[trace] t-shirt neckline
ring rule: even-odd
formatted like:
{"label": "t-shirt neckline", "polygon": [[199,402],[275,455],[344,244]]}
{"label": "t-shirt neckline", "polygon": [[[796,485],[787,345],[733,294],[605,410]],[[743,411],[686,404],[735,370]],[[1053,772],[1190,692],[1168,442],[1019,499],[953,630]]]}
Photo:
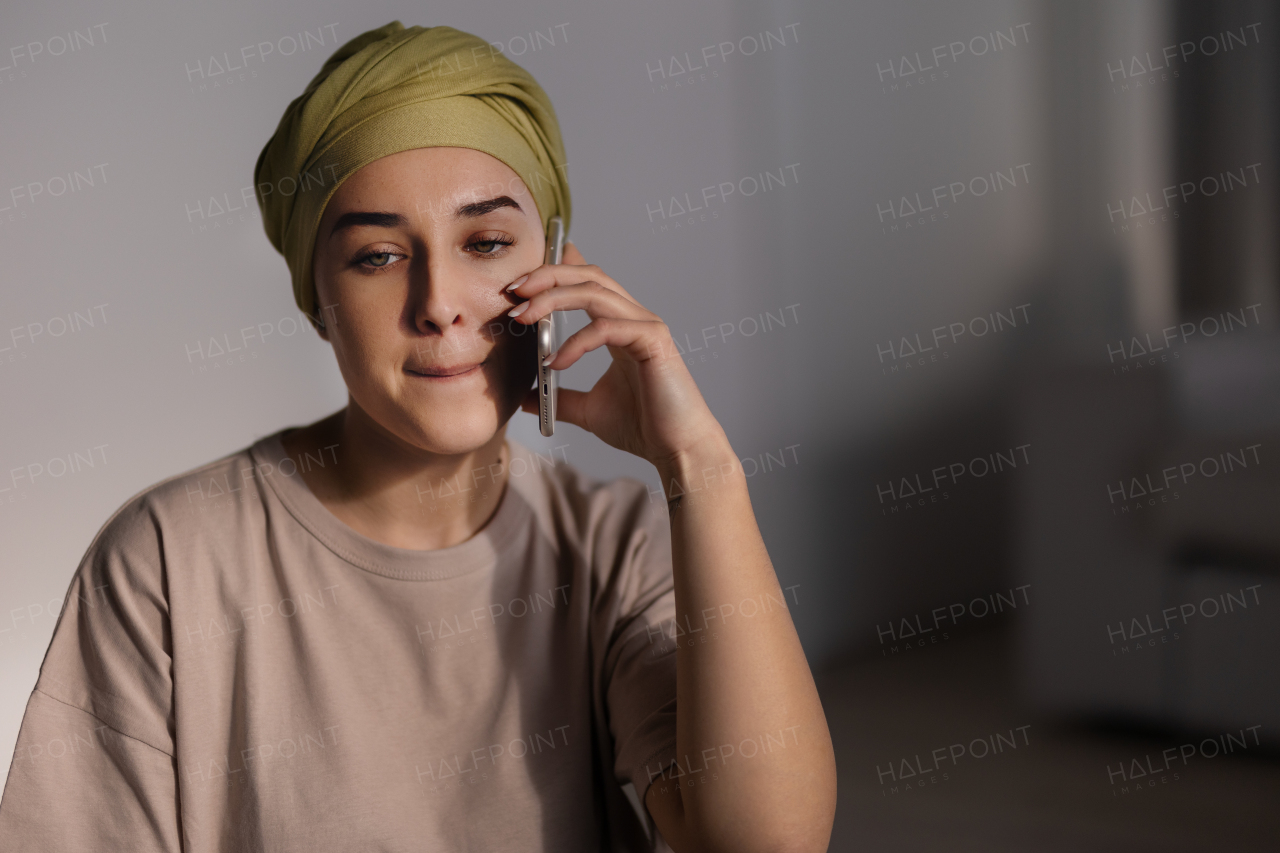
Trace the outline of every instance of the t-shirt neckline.
{"label": "t-shirt neckline", "polygon": [[[367,537],[350,527],[331,512],[310,489],[283,447],[282,436],[296,427],[288,427],[257,440],[249,449],[255,465],[255,476],[264,481],[294,519],[334,554],[364,571],[398,580],[413,581],[441,580],[458,577],[497,564],[498,558],[516,542],[518,532],[532,519],[532,510],[513,486],[509,473],[496,511],[484,526],[467,540],[447,548],[428,550],[407,549],[389,545]],[[508,463],[525,448],[508,438]],[[465,481],[446,485],[468,492]]]}

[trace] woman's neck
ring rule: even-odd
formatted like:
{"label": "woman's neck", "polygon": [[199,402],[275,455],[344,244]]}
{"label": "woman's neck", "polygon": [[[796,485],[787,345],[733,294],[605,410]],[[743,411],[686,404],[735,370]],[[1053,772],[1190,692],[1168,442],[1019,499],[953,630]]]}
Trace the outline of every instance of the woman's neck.
{"label": "woman's neck", "polygon": [[[308,488],[334,516],[362,535],[391,546],[417,550],[433,550],[453,546],[469,539],[489,521],[500,503],[508,478],[509,452],[505,444],[505,424],[486,445],[460,455],[431,454],[411,446],[392,435],[353,405],[310,425],[287,433],[281,440],[287,453],[295,461]],[[303,465],[307,454],[314,458],[336,458],[336,466]]]}

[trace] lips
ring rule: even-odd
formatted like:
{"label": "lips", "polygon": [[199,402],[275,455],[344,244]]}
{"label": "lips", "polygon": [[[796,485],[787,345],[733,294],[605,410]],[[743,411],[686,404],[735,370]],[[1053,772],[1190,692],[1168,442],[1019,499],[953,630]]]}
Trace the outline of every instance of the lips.
{"label": "lips", "polygon": [[446,378],[463,375],[472,371],[484,364],[484,361],[453,365],[441,365],[410,367],[404,368],[409,372],[417,375],[435,378]]}

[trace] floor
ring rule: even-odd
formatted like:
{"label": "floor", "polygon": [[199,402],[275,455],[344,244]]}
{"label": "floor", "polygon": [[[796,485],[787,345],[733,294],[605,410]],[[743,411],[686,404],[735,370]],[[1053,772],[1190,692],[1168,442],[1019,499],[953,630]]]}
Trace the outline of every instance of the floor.
{"label": "floor", "polygon": [[[1188,739],[1174,736],[1073,726],[1038,717],[1020,704],[1012,677],[1010,636],[1005,628],[891,658],[864,659],[818,675],[818,681],[837,756],[839,803],[830,851],[913,851],[1027,851],[1105,851],[1179,853],[1186,851],[1280,851],[1280,756],[1255,748],[1209,759],[1197,754],[1164,770],[1161,751]],[[1154,771],[1130,783],[1109,777],[1106,769],[1131,764],[1135,758]]]}

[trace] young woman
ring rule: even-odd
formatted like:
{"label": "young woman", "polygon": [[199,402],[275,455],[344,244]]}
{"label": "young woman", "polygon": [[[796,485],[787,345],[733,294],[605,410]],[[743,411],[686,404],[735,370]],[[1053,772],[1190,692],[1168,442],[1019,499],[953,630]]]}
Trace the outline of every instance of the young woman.
{"label": "young woman", "polygon": [[[75,577],[26,713],[0,811],[5,850],[548,850],[825,851],[835,811],[835,759],[817,693],[754,517],[738,460],[657,316],[570,245],[562,265],[542,264],[547,220],[570,213],[562,144],[550,102],[530,76],[479,39],[446,27],[405,29],[396,21],[345,44],[288,110],[256,166],[266,233],[289,261],[297,301],[332,347],[350,396],[346,408],[310,426],[282,430],[233,455],[155,485],[124,504],[95,538]],[[561,457],[536,454],[504,435],[515,411],[537,412],[534,328],[550,311],[585,311],[591,322],[562,343],[549,365],[561,370],[603,346],[613,362],[591,391],[560,391],[557,416],[656,466],[665,495],[635,480],[589,481]]]}

